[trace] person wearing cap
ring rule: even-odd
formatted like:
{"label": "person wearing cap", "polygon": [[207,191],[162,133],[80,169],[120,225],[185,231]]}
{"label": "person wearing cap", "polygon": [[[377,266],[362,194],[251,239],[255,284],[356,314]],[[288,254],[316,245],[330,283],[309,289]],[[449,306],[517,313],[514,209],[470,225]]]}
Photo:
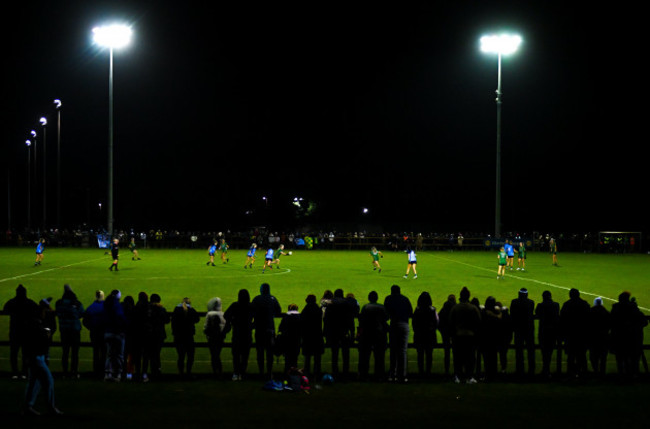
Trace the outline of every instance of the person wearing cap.
{"label": "person wearing cap", "polygon": [[177,369],[181,377],[191,377],[194,360],[195,350],[195,344],[194,340],[195,330],[195,325],[199,322],[200,318],[195,309],[191,305],[191,300],[186,296],[174,309],[172,313],[171,320],[172,333],[178,357],[177,362]]}
{"label": "person wearing cap", "polygon": [[598,297],[593,300],[593,306],[589,309],[588,334],[589,359],[594,373],[601,377],[605,375],[608,351],[609,347],[609,339],[611,324],[611,316],[608,310],[604,307],[602,298]]}
{"label": "person wearing cap", "polygon": [[559,317],[560,308],[558,303],[553,301],[551,292],[547,290],[542,293],[542,302],[538,303],[535,309],[535,317],[538,321],[538,339],[541,351],[542,361],[542,369],[541,376],[548,378],[550,375],[550,366],[553,351],[557,349],[558,344],[559,326]]}
{"label": "person wearing cap", "polygon": [[[12,379],[26,378],[27,363],[24,346],[27,340],[27,322],[37,310],[38,306],[34,301],[28,298],[26,288],[20,283],[16,289],[15,297],[8,300],[3,307],[3,312],[9,316],[9,333],[10,355],[10,363],[12,375]],[[22,349],[22,367],[20,371],[18,368],[18,354]]]}
{"label": "person wearing cap", "polygon": [[587,360],[586,356],[587,348],[587,339],[588,325],[587,327],[590,306],[585,300],[581,298],[578,289],[572,288],[569,292],[569,300],[563,304],[560,313],[560,317],[561,335],[564,341],[567,358],[567,371],[571,376],[578,377],[584,374],[587,370]]}
{"label": "person wearing cap", "polygon": [[528,290],[525,288],[519,289],[518,298],[511,300],[510,313],[514,336],[515,356],[515,368],[516,374],[520,377],[524,375],[524,349],[527,353],[528,369],[528,375],[533,376],[535,372],[535,354],[534,331],[534,314],[535,306],[534,301],[528,297]]}
{"label": "person wearing cap", "polygon": [[55,309],[59,324],[59,328],[62,350],[62,354],[61,358],[62,362],[63,376],[65,377],[72,376],[74,379],[79,377],[78,371],[81,324],[81,319],[84,313],[84,307],[70,287],[67,283],[64,287],[64,291],[61,299],[57,300],[55,304]]}

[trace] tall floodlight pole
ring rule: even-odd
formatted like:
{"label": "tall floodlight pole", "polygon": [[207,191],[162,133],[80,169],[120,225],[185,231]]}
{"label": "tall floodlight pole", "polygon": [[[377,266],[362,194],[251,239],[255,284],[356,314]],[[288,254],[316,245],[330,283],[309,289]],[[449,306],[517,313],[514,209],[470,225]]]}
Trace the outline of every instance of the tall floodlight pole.
{"label": "tall floodlight pole", "polygon": [[101,46],[109,48],[109,102],[108,147],[108,195],[107,228],[109,236],[113,236],[113,219],[114,204],[113,197],[114,183],[113,158],[113,53],[114,49],[120,48],[129,44],[131,39],[132,31],[130,27],[123,25],[108,25],[110,26],[96,27],[92,30],[94,42]]}
{"label": "tall floodlight pole", "polygon": [[27,230],[31,229],[31,147],[32,143],[29,139],[24,142],[27,147]]}
{"label": "tall floodlight pole", "polygon": [[57,112],[57,181],[56,185],[57,191],[56,218],[56,227],[60,229],[61,228],[60,217],[61,187],[60,183],[61,169],[60,155],[61,145],[61,140],[60,136],[61,130],[61,111],[62,103],[60,99],[55,99],[54,102]]}
{"label": "tall floodlight pole", "polygon": [[502,55],[506,55],[514,53],[518,48],[522,40],[520,36],[514,35],[500,34],[502,35],[492,35],[480,37],[481,51],[488,53],[496,53],[498,61],[498,69],[496,97],[497,117],[497,122],[496,129],[497,133],[496,140],[496,180],[495,213],[495,237],[501,237],[501,108],[502,104],[501,77],[501,67]]}
{"label": "tall floodlight pole", "polygon": [[42,126],[43,134],[43,174],[42,205],[43,203],[42,212],[42,222],[43,234],[46,230],[47,214],[47,209],[46,205],[47,199],[46,194],[47,185],[46,166],[47,162],[46,157],[46,133],[47,119],[44,117],[40,117],[40,122]]}

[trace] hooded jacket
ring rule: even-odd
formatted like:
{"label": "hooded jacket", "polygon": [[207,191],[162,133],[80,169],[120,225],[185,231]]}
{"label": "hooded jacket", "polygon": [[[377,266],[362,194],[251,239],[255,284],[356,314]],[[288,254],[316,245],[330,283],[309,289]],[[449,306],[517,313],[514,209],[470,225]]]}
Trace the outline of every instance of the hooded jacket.
{"label": "hooded jacket", "polygon": [[220,298],[217,297],[210,299],[207,305],[207,311],[204,324],[203,331],[209,341],[220,340],[224,339],[226,332],[226,322],[222,308],[222,303]]}

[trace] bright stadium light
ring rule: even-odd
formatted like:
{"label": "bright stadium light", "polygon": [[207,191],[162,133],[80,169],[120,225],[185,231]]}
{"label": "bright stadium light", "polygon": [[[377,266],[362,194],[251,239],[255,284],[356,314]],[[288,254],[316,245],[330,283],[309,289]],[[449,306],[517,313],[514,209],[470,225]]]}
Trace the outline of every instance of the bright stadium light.
{"label": "bright stadium light", "polygon": [[93,28],[93,39],[96,44],[113,49],[118,49],[126,46],[131,42],[132,31],[131,27],[119,24],[110,25]]}
{"label": "bright stadium light", "polygon": [[502,94],[501,87],[501,65],[502,55],[507,55],[515,53],[522,42],[522,38],[518,35],[501,34],[499,35],[487,35],[480,38],[481,51],[487,53],[497,54],[498,62],[498,72],[496,96],[497,113],[496,164],[496,181],[495,214],[495,235],[498,239],[501,235],[501,106],[502,102],[501,98]]}

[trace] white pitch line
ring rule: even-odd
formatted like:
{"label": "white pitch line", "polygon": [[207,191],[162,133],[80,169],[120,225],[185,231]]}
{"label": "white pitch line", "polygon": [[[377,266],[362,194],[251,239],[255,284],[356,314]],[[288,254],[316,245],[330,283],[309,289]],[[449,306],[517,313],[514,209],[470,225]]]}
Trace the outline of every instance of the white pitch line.
{"label": "white pitch line", "polygon": [[68,268],[74,266],[105,259],[106,258],[98,258],[96,259],[88,260],[74,263],[62,266],[38,271],[26,274],[16,276],[2,279],[0,279],[0,283],[19,279],[27,277],[39,275],[45,273],[52,271]]}
{"label": "white pitch line", "polygon": [[[523,281],[525,281],[538,284],[555,288],[569,291],[571,288],[554,284],[547,282],[534,279],[526,278],[519,276],[515,274],[511,274],[507,277]],[[463,262],[437,256],[433,255],[433,257],[439,259],[458,264],[467,266],[471,268],[482,270],[488,272],[493,272],[494,270],[470,264]],[[589,296],[598,297],[614,302],[618,302],[618,299],[609,298],[609,297],[580,290],[580,294],[589,295]],[[642,307],[637,307],[641,310],[646,311],[650,311],[650,309]]]}

